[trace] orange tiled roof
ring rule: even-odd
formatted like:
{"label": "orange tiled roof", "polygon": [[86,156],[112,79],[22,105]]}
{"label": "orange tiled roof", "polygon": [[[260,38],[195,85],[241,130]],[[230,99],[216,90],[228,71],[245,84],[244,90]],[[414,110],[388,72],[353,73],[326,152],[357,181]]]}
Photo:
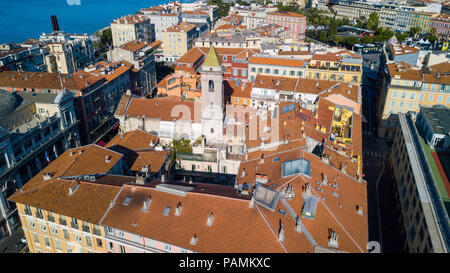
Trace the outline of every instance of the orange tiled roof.
{"label": "orange tiled roof", "polygon": [[304,65],[304,61],[302,60],[285,59],[279,58],[258,57],[250,57],[248,64],[260,64],[271,65],[282,66],[299,67],[303,67]]}
{"label": "orange tiled roof", "polygon": [[134,40],[120,46],[120,48],[133,52],[135,52],[147,46],[147,43],[140,41]]}

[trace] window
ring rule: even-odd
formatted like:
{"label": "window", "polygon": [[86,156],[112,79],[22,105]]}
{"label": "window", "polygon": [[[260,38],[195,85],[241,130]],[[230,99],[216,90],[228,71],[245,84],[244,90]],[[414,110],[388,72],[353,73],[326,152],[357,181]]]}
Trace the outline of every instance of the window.
{"label": "window", "polygon": [[114,246],[112,242],[108,242],[108,248],[111,250],[115,249],[114,248]]}
{"label": "window", "polygon": [[34,228],[35,228],[35,224],[33,220],[29,220],[29,227]]}
{"label": "window", "polygon": [[403,99],[406,98],[406,92],[402,92],[401,98]]}
{"label": "window", "polygon": [[117,236],[123,238],[124,236],[124,232],[120,230],[118,230]]}
{"label": "window", "polygon": [[45,224],[40,224],[40,227],[41,231],[46,232],[47,230],[47,228]]}
{"label": "window", "polygon": [[439,103],[441,103],[443,100],[443,96],[441,95],[439,95],[437,101]]}
{"label": "window", "polygon": [[239,74],[238,70],[237,69],[233,69],[232,74],[234,76],[238,76]]}
{"label": "window", "polygon": [[403,108],[404,106],[404,102],[400,102],[399,105],[400,108]]}
{"label": "window", "polygon": [[213,80],[209,80],[208,84],[209,88],[209,92],[214,92],[214,81]]}
{"label": "window", "polygon": [[252,67],[251,70],[251,72],[256,72],[256,68],[254,67]]}
{"label": "window", "polygon": [[395,105],[396,101],[391,101],[391,108],[395,107]]}
{"label": "window", "polygon": [[270,74],[271,72],[272,71],[268,68],[266,68],[265,71],[266,74]]}
{"label": "window", "polygon": [[105,227],[106,233],[110,235],[113,235],[114,233],[114,229],[110,227]]}
{"label": "window", "polygon": [[63,229],[64,238],[67,240],[69,240],[69,235],[67,230],[65,229]]}
{"label": "window", "polygon": [[261,73],[263,72],[263,68],[258,68],[258,72]]}
{"label": "window", "polygon": [[420,100],[424,100],[424,94],[420,94],[419,99]]}
{"label": "window", "polygon": [[80,243],[81,243],[81,235],[79,234],[75,234],[74,240]]}
{"label": "window", "polygon": [[291,76],[295,76],[295,71],[291,70],[289,74]]}
{"label": "window", "polygon": [[431,93],[428,97],[428,101],[431,102],[433,101],[434,97],[433,93],[432,95]]}
{"label": "window", "polygon": [[279,74],[279,70],[278,69],[274,69],[273,72],[274,75],[278,75]]}
{"label": "window", "polygon": [[247,70],[241,70],[241,76],[243,77],[247,77]]}
{"label": "window", "polygon": [[301,71],[297,71],[297,76],[300,76],[298,77],[302,76],[302,72]]}
{"label": "window", "polygon": [[34,237],[35,244],[39,245],[40,244],[39,239],[36,233],[33,233],[33,237]]}
{"label": "window", "polygon": [[85,237],[86,243],[88,246],[92,246],[92,242],[91,237],[87,236]]}
{"label": "window", "polygon": [[126,253],[125,247],[122,245],[120,245],[120,252],[122,253]]}
{"label": "window", "polygon": [[98,247],[102,247],[103,244],[101,239],[97,238],[96,239],[96,243]]}
{"label": "window", "polygon": [[55,235],[57,235],[58,234],[57,227],[55,226],[51,226],[51,233]]}
{"label": "window", "polygon": [[48,248],[50,248],[50,244],[49,239],[48,237],[44,237],[45,246]]}
{"label": "window", "polygon": [[447,96],[446,101],[446,103],[450,103],[450,96]]}
{"label": "window", "polygon": [[415,97],[415,93],[411,93],[410,98],[410,99],[414,99]]}
{"label": "window", "polygon": [[283,162],[282,169],[282,176],[284,177],[296,174],[303,173],[309,176],[311,172],[310,164],[309,160],[303,159],[296,159],[298,160],[293,160],[285,162]]}
{"label": "window", "polygon": [[54,243],[55,241],[55,246],[57,250],[61,250],[61,245],[59,240],[55,239]]}
{"label": "window", "polygon": [[238,103],[238,98],[235,98],[234,102],[237,103]]}
{"label": "window", "polygon": [[414,104],[415,103],[411,102],[408,104],[408,108],[411,109],[414,107]]}
{"label": "window", "polygon": [[396,98],[397,96],[397,91],[394,91],[392,95],[392,98]]}
{"label": "window", "polygon": [[167,251],[171,251],[171,245],[167,244],[165,244],[164,249]]}

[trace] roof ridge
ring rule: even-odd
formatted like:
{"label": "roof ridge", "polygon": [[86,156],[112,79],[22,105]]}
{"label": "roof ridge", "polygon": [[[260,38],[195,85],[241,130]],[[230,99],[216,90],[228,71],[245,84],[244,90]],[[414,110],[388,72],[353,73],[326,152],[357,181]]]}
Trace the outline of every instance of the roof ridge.
{"label": "roof ridge", "polygon": [[278,238],[277,234],[276,234],[271,225],[268,221],[264,214],[259,207],[260,206],[256,203],[255,202],[255,207],[256,207],[258,211],[261,215],[269,228],[275,237],[277,241],[278,242],[279,242],[287,254],[289,252],[283,242],[279,241]]}

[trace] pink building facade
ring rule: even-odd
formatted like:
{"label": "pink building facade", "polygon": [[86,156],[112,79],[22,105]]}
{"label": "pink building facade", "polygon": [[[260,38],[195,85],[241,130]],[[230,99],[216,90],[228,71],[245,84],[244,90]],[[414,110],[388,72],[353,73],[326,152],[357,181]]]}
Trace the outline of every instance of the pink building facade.
{"label": "pink building facade", "polygon": [[441,39],[448,41],[450,36],[450,15],[445,14],[441,14],[433,19],[431,25],[432,28],[436,29],[436,35]]}
{"label": "pink building facade", "polygon": [[305,40],[306,24],[306,16],[290,12],[272,12],[267,14],[266,23],[276,24],[285,27],[289,28],[289,38],[300,40]]}
{"label": "pink building facade", "polygon": [[105,239],[107,244],[107,248],[110,253],[193,253],[193,251],[187,250],[174,245],[169,244],[148,238],[143,237],[143,236],[116,229],[110,227],[104,226],[105,230]]}

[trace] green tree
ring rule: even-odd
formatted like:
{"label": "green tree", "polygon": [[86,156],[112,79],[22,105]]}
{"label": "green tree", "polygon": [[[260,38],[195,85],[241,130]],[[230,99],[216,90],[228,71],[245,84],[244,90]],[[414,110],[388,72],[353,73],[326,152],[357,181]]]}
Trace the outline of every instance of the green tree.
{"label": "green tree", "polygon": [[192,147],[190,143],[190,140],[183,139],[179,140],[175,139],[171,142],[171,146],[176,152],[177,153],[192,153]]}
{"label": "green tree", "polygon": [[325,31],[320,31],[318,39],[321,41],[326,42],[327,40],[327,32]]}
{"label": "green tree", "polygon": [[332,18],[329,24],[328,36],[336,35],[338,31],[338,28],[339,24],[337,20],[333,19]]}
{"label": "green tree", "polygon": [[379,16],[377,12],[372,12],[369,16],[368,20],[366,22],[366,28],[372,30],[376,30],[378,28],[379,24]]}
{"label": "green tree", "polygon": [[365,36],[361,38],[361,42],[364,43],[371,43],[373,42],[373,38],[369,36]]}

